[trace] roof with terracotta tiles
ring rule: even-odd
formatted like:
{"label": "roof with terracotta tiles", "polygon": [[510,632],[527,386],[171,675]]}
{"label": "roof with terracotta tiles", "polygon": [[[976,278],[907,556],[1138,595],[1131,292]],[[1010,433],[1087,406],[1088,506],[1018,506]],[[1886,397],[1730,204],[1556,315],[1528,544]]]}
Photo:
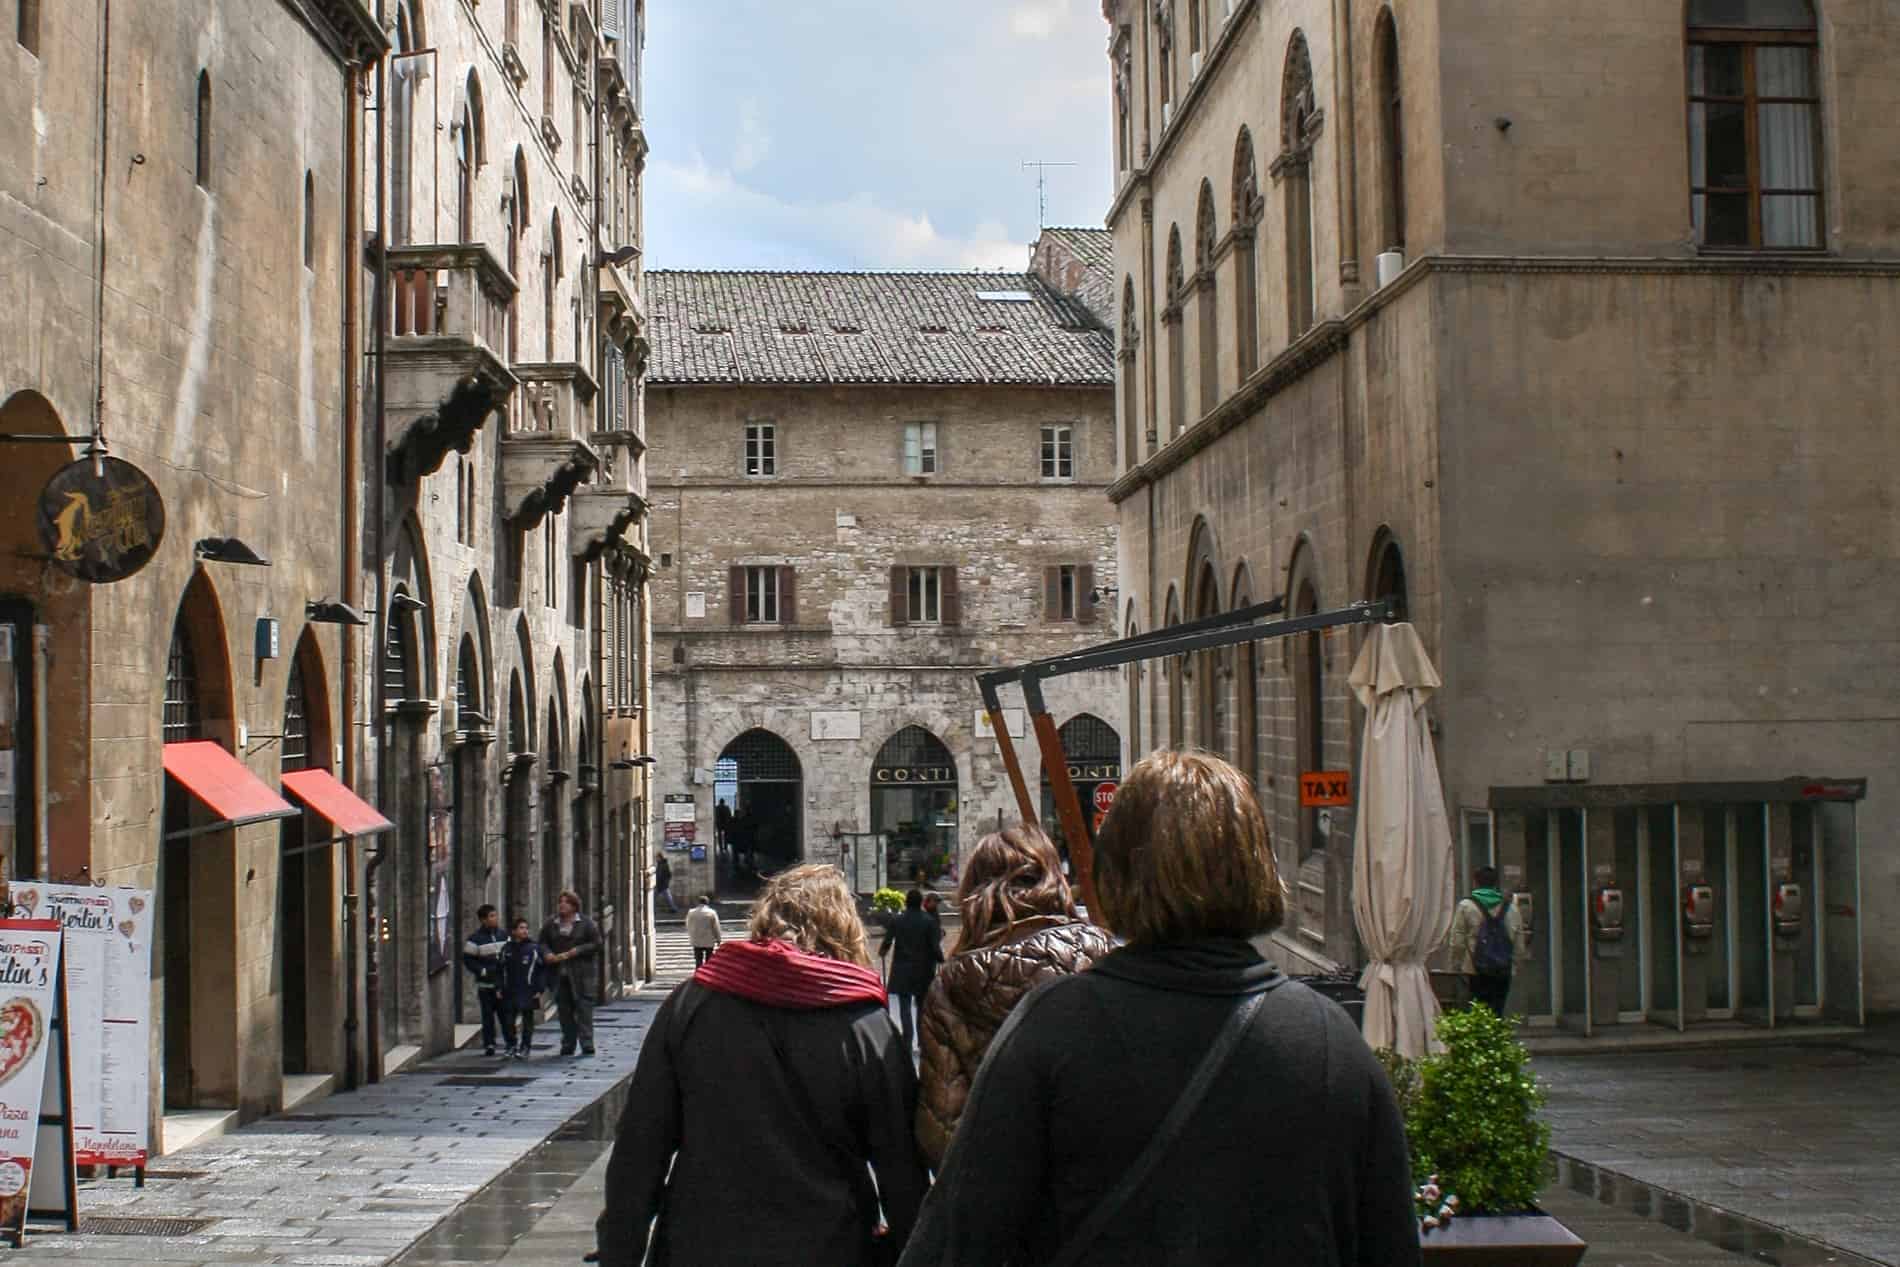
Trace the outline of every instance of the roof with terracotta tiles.
{"label": "roof with terracotta tiles", "polygon": [[652,270],[645,274],[651,356],[646,380],[650,385],[731,383],[856,383],[1110,386],[1114,375],[1113,339],[1085,305],[1029,273],[788,272]]}

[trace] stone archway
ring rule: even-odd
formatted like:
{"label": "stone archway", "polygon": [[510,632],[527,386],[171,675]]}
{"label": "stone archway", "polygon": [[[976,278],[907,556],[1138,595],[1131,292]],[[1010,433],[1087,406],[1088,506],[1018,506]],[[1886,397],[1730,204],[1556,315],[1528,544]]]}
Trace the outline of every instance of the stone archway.
{"label": "stone archway", "polygon": [[798,862],[803,853],[803,769],[794,749],[782,738],[768,729],[756,728],[741,734],[724,747],[714,767],[715,803],[727,805],[731,816],[725,835],[729,857],[714,869],[720,892],[750,892],[758,878]]}
{"label": "stone archway", "polygon": [[914,723],[897,731],[881,746],[871,765],[871,830],[886,834],[888,874],[892,885],[924,884],[955,871],[958,861],[959,782],[955,759],[947,745],[931,731]]}
{"label": "stone archway", "polygon": [[[275,988],[280,1007],[281,1073],[292,1076],[335,1071],[339,1055],[325,1035],[333,1008],[327,1004],[336,986],[332,930],[338,927],[336,853],[328,838],[334,833],[328,822],[307,810],[280,823]],[[314,631],[307,625],[292,655],[283,701],[279,764],[282,772],[330,767],[334,740],[326,672]]]}
{"label": "stone archway", "polygon": [[[1112,725],[1093,714],[1080,713],[1058,728],[1058,735],[1082,813],[1092,819],[1094,814],[1093,799],[1097,788],[1104,784],[1118,784],[1122,776],[1122,738]],[[1041,815],[1044,828],[1066,861],[1068,851],[1047,768],[1041,778]]]}

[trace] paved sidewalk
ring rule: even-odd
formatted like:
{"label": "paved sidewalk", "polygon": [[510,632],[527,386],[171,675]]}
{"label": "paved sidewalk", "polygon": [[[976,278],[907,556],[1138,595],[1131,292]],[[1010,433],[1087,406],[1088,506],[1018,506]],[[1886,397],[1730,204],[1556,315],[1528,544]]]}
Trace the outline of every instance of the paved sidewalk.
{"label": "paved sidewalk", "polygon": [[1556,1151],[1646,1186],[1684,1206],[1737,1215],[1879,1263],[1900,1265],[1900,1204],[1892,1196],[1900,1163],[1900,1035],[1878,1031],[1854,1039],[1771,1047],[1536,1057],[1535,1069],[1551,1088],[1547,1110]]}
{"label": "paved sidewalk", "polygon": [[190,1235],[78,1235],[36,1231],[14,1258],[91,1263],[280,1264],[289,1267],[381,1267],[631,1074],[648,1023],[662,995],[609,1004],[597,1010],[597,1056],[588,1059],[541,1055],[522,1063],[462,1052],[445,1055],[369,1087],[331,1097],[296,1113],[257,1121],[229,1135],[160,1159],[142,1192],[127,1178],[82,1184],[81,1209],[88,1216],[205,1220]]}

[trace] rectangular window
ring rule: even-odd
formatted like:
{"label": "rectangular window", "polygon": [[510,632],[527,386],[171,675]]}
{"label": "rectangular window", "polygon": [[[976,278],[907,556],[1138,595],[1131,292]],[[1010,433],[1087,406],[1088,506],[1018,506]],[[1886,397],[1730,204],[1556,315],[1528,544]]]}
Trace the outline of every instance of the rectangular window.
{"label": "rectangular window", "polygon": [[544,582],[543,605],[548,608],[556,608],[558,604],[558,586],[559,572],[557,564],[557,538],[555,517],[549,514],[544,521]]}
{"label": "rectangular window", "polygon": [[744,474],[749,477],[770,477],[776,475],[776,451],[775,428],[773,424],[754,423],[745,427]]}
{"label": "rectangular window", "polygon": [[932,422],[911,422],[905,424],[904,445],[904,472],[911,475],[926,475],[938,473],[937,423]]}
{"label": "rectangular window", "polygon": [[1044,618],[1047,623],[1064,622],[1093,623],[1096,614],[1094,568],[1091,564],[1063,564],[1044,567]]}
{"label": "rectangular window", "polygon": [[37,58],[40,48],[41,0],[20,0],[18,9],[17,40],[20,46]]}
{"label": "rectangular window", "polygon": [[618,601],[618,586],[609,580],[607,572],[600,572],[601,580],[598,601],[603,610],[604,636],[608,666],[603,685],[604,707],[611,710],[618,706],[619,698],[618,684],[619,680]]}
{"label": "rectangular window", "polygon": [[939,569],[935,567],[912,567],[907,570],[907,623],[939,623],[942,617]]}
{"label": "rectangular window", "polygon": [[1819,90],[1814,46],[1810,43],[1723,42],[1723,32],[1692,32],[1688,55],[1692,219],[1700,243],[1706,246],[1797,249],[1823,246]]}
{"label": "rectangular window", "polygon": [[1059,619],[1067,621],[1076,620],[1077,611],[1076,568],[1072,565],[1062,565],[1059,569],[1058,587],[1059,601]]}
{"label": "rectangular window", "polygon": [[745,568],[745,623],[779,623],[779,605],[778,568],[770,566],[754,566]]}
{"label": "rectangular window", "polygon": [[1046,425],[1041,428],[1040,468],[1041,477],[1046,480],[1073,480],[1074,470],[1072,428],[1065,425]]}

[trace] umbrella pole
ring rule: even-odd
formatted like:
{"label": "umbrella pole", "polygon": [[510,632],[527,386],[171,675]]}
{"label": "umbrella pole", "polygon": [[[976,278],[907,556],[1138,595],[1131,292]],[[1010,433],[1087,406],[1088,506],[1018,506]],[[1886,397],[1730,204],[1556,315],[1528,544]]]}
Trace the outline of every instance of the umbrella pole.
{"label": "umbrella pole", "polygon": [[1041,754],[1045,776],[1048,780],[1084,905],[1088,908],[1091,921],[1098,920],[1093,881],[1092,836],[1080,806],[1078,794],[1068,772],[1068,765],[1058,730],[1043,697],[1040,678],[1036,673],[1026,673],[1022,686]]}
{"label": "umbrella pole", "polygon": [[[996,689],[992,684],[980,683],[980,689],[992,731],[997,740],[999,752],[1016,798],[1022,823],[1032,826],[1038,825],[1038,816],[1033,802],[1030,797]],[[999,810],[999,831],[1001,826]]]}

